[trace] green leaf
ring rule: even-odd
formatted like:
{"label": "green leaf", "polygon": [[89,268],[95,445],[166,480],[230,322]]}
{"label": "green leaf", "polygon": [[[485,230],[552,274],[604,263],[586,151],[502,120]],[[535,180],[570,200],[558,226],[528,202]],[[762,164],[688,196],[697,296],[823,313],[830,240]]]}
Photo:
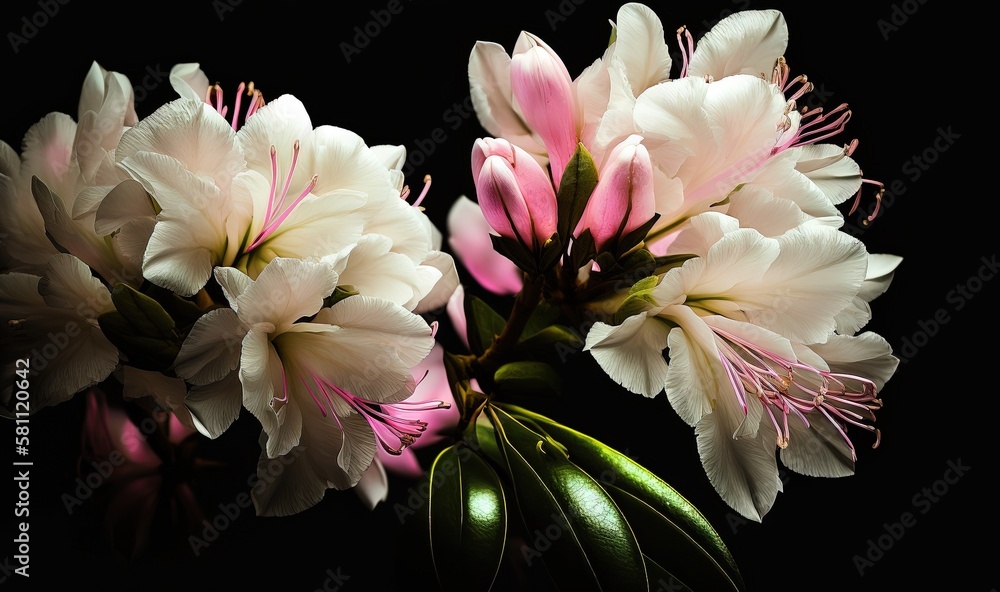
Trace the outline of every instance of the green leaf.
{"label": "green leaf", "polygon": [[569,240],[585,210],[587,204],[598,182],[598,174],[597,167],[591,155],[582,142],[578,143],[578,147],[566,165],[559,186],[559,190],[557,194],[558,210],[558,218],[557,233],[565,240]]}
{"label": "green leaf", "polygon": [[503,487],[497,474],[490,465],[465,444],[459,443],[445,449],[437,456],[430,469],[431,486],[428,501],[430,546],[434,568],[441,589],[445,591],[489,591],[498,571],[506,543],[507,521],[507,510]]}
{"label": "green leaf", "polygon": [[175,331],[175,321],[156,300],[137,291],[127,284],[119,283],[111,290],[111,298],[117,310],[98,315],[98,323],[108,340],[121,350],[128,359],[129,364],[143,369],[160,371],[168,369],[172,364],[180,348],[181,338]]}
{"label": "green leaf", "polygon": [[492,345],[494,338],[501,333],[506,324],[505,319],[480,298],[467,294],[465,302],[465,310],[467,321],[468,340],[473,353],[480,356]]}
{"label": "green leaf", "polygon": [[332,294],[324,299],[323,306],[325,308],[331,307],[335,304],[351,296],[357,295],[360,293],[355,290],[353,286],[347,285],[342,286],[337,286]]}
{"label": "green leaf", "polygon": [[532,312],[521,334],[520,341],[524,341],[532,336],[554,324],[560,317],[561,313],[558,307],[551,305],[541,300]]}
{"label": "green leaf", "polygon": [[128,358],[128,364],[143,369],[161,371],[168,369],[173,363],[180,349],[180,344],[176,339],[142,335],[136,332],[135,328],[125,316],[116,311],[109,311],[98,316],[98,323],[107,339],[121,351]]}
{"label": "green leaf", "polygon": [[536,273],[538,265],[536,258],[530,251],[516,239],[490,234],[490,238],[495,251],[509,259],[518,267],[523,271],[530,273]]}
{"label": "green leaf", "polygon": [[111,297],[117,311],[123,316],[138,335],[146,337],[155,337],[163,339],[174,338],[175,322],[157,301],[139,292],[127,284],[120,283],[115,285],[111,293]]}
{"label": "green leaf", "polygon": [[629,525],[613,500],[593,478],[567,458],[563,450],[544,436],[532,430],[499,407],[489,406],[486,410],[495,429],[527,532],[532,534],[534,546],[522,548],[522,556],[528,564],[540,558],[560,589],[577,591],[642,590],[647,589],[647,577],[641,551]]}
{"label": "green leaf", "polygon": [[572,328],[562,325],[551,325],[533,335],[519,344],[518,349],[522,353],[532,357],[565,356],[565,352],[570,351],[574,352],[581,351],[585,344],[584,339]]}
{"label": "green leaf", "polygon": [[[698,557],[699,565],[705,566],[701,573],[714,578],[716,586],[707,588],[741,591],[745,589],[736,564],[721,538],[705,517],[687,500],[673,488],[647,469],[621,453],[591,437],[560,424],[544,416],[522,408],[506,405],[502,406],[516,417],[532,420],[551,437],[565,445],[571,460],[592,474],[599,474],[614,498],[623,500],[622,509],[634,524],[645,521],[644,526],[659,525],[655,539],[671,537],[679,543],[670,549],[676,553],[684,552],[686,557]],[[676,570],[672,559],[665,567],[669,570]],[[644,529],[640,539],[649,540],[648,532]],[[629,494],[633,498],[626,498],[616,490]],[[654,548],[647,545],[648,552]]]}
{"label": "green leaf", "polygon": [[556,371],[547,363],[536,361],[516,361],[502,365],[494,374],[494,394],[501,397],[508,396],[558,396],[562,394],[562,380]]}
{"label": "green leaf", "polygon": [[184,327],[190,327],[206,312],[200,308],[193,302],[178,295],[170,290],[149,284],[149,288],[145,288],[146,293],[160,304],[165,312],[174,320],[177,326]]}

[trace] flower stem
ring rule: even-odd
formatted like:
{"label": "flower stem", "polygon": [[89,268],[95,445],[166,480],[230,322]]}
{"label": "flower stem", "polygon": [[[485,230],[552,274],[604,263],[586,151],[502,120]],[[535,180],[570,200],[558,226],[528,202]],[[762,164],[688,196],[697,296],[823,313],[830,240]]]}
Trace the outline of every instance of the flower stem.
{"label": "flower stem", "polygon": [[496,370],[505,363],[510,352],[518,342],[523,331],[529,319],[540,301],[544,280],[543,276],[533,276],[527,275],[523,287],[516,298],[510,315],[501,333],[497,336],[492,344],[473,364],[473,370],[479,379],[490,381]]}

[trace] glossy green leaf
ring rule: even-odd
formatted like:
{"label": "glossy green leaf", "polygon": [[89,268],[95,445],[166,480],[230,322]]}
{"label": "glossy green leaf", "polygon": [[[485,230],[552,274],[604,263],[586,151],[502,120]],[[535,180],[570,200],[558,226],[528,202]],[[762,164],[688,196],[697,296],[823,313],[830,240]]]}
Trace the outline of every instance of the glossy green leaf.
{"label": "glossy green leaf", "polygon": [[[712,576],[716,585],[705,589],[744,591],[744,585],[735,562],[720,536],[703,515],[686,499],[672,487],[654,474],[625,455],[591,437],[560,424],[544,416],[522,408],[503,405],[514,417],[532,420],[551,437],[565,446],[571,460],[588,472],[602,476],[600,481],[632,496],[627,498],[610,488],[614,498],[623,500],[622,509],[631,520],[648,522],[642,526],[658,524],[652,520],[659,520],[660,531],[653,539],[670,535],[677,543],[676,552],[683,551],[690,557],[699,557],[699,564],[704,566],[703,573]],[[644,528],[639,540],[650,539]],[[670,563],[666,568],[674,570],[674,564]],[[632,502],[633,497],[639,504]]]}
{"label": "glossy green leaf", "polygon": [[438,454],[429,472],[431,485],[428,501],[430,544],[434,569],[440,588],[445,591],[489,591],[496,577],[506,544],[507,510],[503,487],[497,474],[489,464],[465,444],[460,443],[448,447]]}
{"label": "glossy green leaf", "polygon": [[641,551],[630,526],[613,500],[595,479],[567,458],[563,449],[516,419],[501,408],[489,406],[487,412],[496,432],[525,526],[535,545],[521,550],[526,562],[541,560],[560,589],[576,591],[647,590],[647,579]]}
{"label": "glossy green leaf", "polygon": [[501,397],[506,396],[557,396],[562,394],[562,379],[554,369],[547,363],[535,361],[518,361],[505,364],[496,371],[494,377],[494,394]]}
{"label": "glossy green leaf", "polygon": [[506,323],[505,319],[491,308],[488,304],[478,297],[467,295],[465,302],[465,310],[467,321],[468,340],[473,353],[480,355],[492,345],[494,338],[501,333]]}

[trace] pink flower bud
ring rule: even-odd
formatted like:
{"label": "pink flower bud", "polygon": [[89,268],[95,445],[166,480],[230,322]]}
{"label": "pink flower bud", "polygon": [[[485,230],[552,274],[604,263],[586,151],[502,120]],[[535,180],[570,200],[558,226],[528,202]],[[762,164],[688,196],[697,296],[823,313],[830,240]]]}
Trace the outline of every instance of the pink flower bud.
{"label": "pink flower bud", "polygon": [[491,227],[502,236],[515,239],[531,250],[539,247],[556,232],[558,211],[555,192],[548,174],[526,151],[502,139],[487,138],[476,140],[472,155],[472,166],[480,207]]}
{"label": "pink flower bud", "polygon": [[575,98],[572,79],[565,65],[556,53],[540,39],[523,31],[515,46],[511,61],[511,79],[512,95],[526,122],[541,138],[548,154],[554,183],[558,188],[565,166],[575,151],[579,140],[575,120]]}
{"label": "pink flower bud", "polygon": [[655,204],[651,161],[647,148],[641,144],[642,136],[631,135],[612,150],[600,174],[598,183],[590,198],[576,231],[577,235],[589,227],[599,253],[606,246],[640,227],[655,215]]}

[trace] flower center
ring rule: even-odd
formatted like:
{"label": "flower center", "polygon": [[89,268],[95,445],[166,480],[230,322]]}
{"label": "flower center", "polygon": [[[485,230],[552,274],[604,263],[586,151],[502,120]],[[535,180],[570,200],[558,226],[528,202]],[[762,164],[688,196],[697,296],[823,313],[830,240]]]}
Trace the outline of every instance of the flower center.
{"label": "flower center", "polygon": [[[331,415],[340,423],[336,410],[335,398],[342,401],[359,414],[367,421],[381,446],[388,454],[399,455],[407,447],[413,444],[426,429],[429,423],[420,419],[405,417],[406,413],[421,412],[450,407],[450,404],[440,400],[419,402],[402,401],[390,404],[374,402],[353,394],[316,373],[311,371],[300,377],[300,381],[324,418]],[[288,401],[288,385],[283,374],[283,394],[281,398],[273,397],[270,403],[272,409],[276,411]]]}
{"label": "flower center", "polygon": [[875,433],[874,449],[880,443],[880,431],[867,422],[875,422],[874,412],[881,408],[883,402],[876,397],[876,386],[871,380],[854,375],[820,370],[809,365],[768,352],[750,342],[716,327],[711,327],[716,334],[721,354],[721,360],[737,397],[746,411],[746,397],[756,395],[764,406],[777,433],[777,445],[783,449],[788,446],[790,435],[787,416],[794,414],[801,419],[806,427],[810,427],[809,414],[815,419],[820,416],[832,424],[851,450],[852,458],[856,460],[855,448],[844,430],[847,423]]}
{"label": "flower center", "polygon": [[[248,85],[241,82],[236,93],[231,125],[233,130],[237,130],[240,124],[239,118],[244,93],[251,98],[242,122],[245,123],[265,102],[262,93],[254,87],[252,80]],[[228,107],[224,102],[224,93],[220,85],[217,83],[209,87],[205,99],[206,103],[213,106],[225,118],[228,114]]]}
{"label": "flower center", "polygon": [[246,249],[248,253],[267,240],[287,218],[299,203],[303,201],[317,185],[318,175],[313,175],[310,181],[289,206],[283,207],[287,197],[290,184],[296,166],[300,148],[299,140],[294,140],[292,160],[279,195],[278,190],[278,166],[275,145],[270,147],[271,174],[270,191],[263,225],[255,238]]}

